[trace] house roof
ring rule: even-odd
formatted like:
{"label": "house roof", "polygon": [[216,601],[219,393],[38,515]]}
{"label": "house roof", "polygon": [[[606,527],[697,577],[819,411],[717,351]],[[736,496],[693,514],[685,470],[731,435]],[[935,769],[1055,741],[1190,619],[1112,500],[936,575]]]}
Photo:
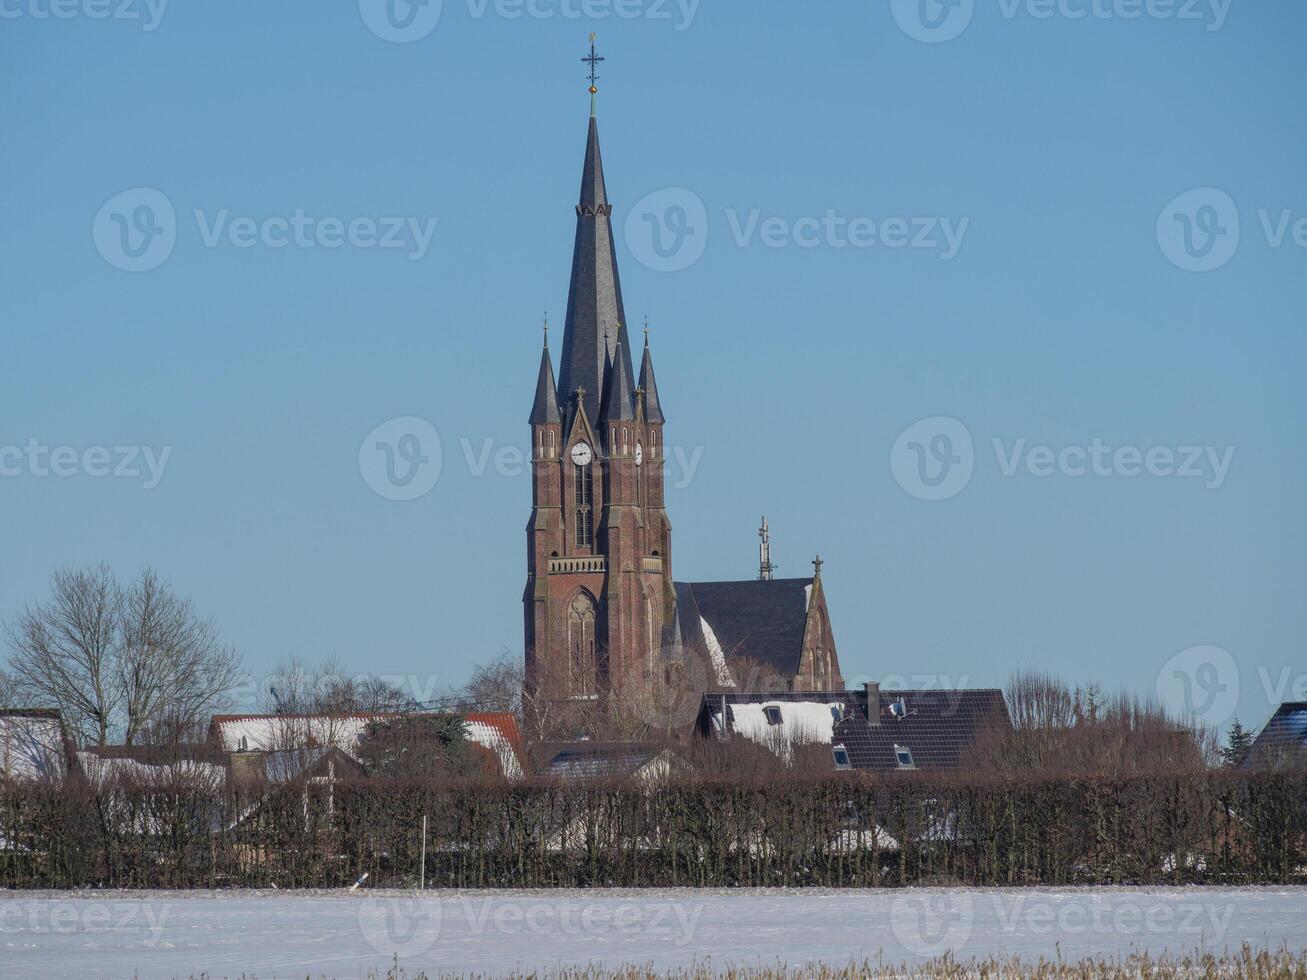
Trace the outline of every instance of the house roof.
{"label": "house roof", "polygon": [[472,712],[463,715],[469,739],[493,752],[497,756],[504,775],[511,779],[521,778],[524,774],[522,741],[515,716],[507,712]]}
{"label": "house roof", "polygon": [[[866,691],[797,692],[729,692],[705,694],[699,724],[700,734],[722,733],[720,718],[725,705],[727,733],[735,732],[773,748],[818,742],[845,746],[853,769],[888,772],[900,768],[897,747],[909,749],[915,769],[933,770],[958,768],[966,752],[989,724],[1010,725],[1002,692],[996,689],[953,690],[941,689],[924,691],[880,690],[872,725],[868,716]],[[763,712],[767,706],[780,707],[780,723],[770,723]],[[839,721],[830,707],[839,706]]]}
{"label": "house roof", "polygon": [[[379,712],[358,714],[214,715],[210,725],[210,739],[227,752],[250,751],[273,751],[332,746],[354,757],[370,726],[376,722],[412,717],[411,713]],[[522,776],[521,741],[515,717],[509,713],[463,713],[468,740],[490,750],[498,758],[503,774],[511,779]]]}
{"label": "house roof", "polygon": [[813,579],[808,578],[717,582],[675,583],[678,608],[672,645],[703,645],[711,650],[715,643],[726,657],[746,657],[763,663],[784,677],[792,677],[799,672]]}
{"label": "house roof", "polygon": [[546,754],[549,758],[544,774],[565,779],[627,778],[638,773],[651,763],[673,750],[667,744],[650,742],[597,742],[581,741],[550,749]]}
{"label": "house roof", "polygon": [[1289,762],[1298,763],[1307,757],[1307,701],[1282,703],[1253,744],[1244,763],[1245,768],[1272,766]]}
{"label": "house roof", "polygon": [[[866,711],[866,694],[859,699],[859,708],[835,726],[834,742],[846,746],[854,769],[888,771],[900,768],[896,752],[898,745],[911,751],[914,768],[927,770],[954,769],[961,765],[967,751],[990,725],[1007,726],[1010,722],[1002,692],[996,689],[954,690],[939,689],[923,691],[881,691],[879,697],[879,725],[869,723]],[[900,702],[907,711],[901,716],[891,707]]]}
{"label": "house roof", "polygon": [[148,755],[137,757],[130,754],[105,753],[91,749],[77,751],[77,760],[83,774],[94,784],[123,780],[143,784],[172,783],[179,780],[213,788],[221,787],[226,784],[227,770],[225,765],[196,758],[175,757],[168,759],[158,756],[152,758]]}

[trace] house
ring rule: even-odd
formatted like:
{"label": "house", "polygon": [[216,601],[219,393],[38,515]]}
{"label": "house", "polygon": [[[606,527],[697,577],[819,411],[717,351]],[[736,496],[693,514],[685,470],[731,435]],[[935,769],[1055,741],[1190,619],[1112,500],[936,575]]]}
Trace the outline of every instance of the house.
{"label": "house", "polygon": [[62,780],[68,773],[74,760],[72,745],[66,733],[60,712],[56,709],[30,708],[0,708],[0,781],[46,782]]}
{"label": "house", "polygon": [[1307,701],[1282,703],[1252,745],[1243,764],[1244,769],[1258,769],[1307,765]]}
{"label": "house", "polygon": [[[209,730],[209,743],[228,754],[290,752],[313,748],[333,747],[357,762],[360,757],[360,749],[371,725],[414,717],[414,713],[377,712],[348,714],[273,714],[214,715]],[[521,741],[515,717],[508,713],[470,713],[463,716],[468,741],[486,751],[505,778],[516,779],[522,778]]]}
{"label": "house", "polygon": [[995,726],[1011,727],[1002,691],[995,689],[882,690],[877,683],[868,683],[862,691],[797,692],[725,692],[705,694],[695,728],[701,737],[742,737],[765,747],[789,763],[797,746],[829,745],[831,769],[885,772],[920,770],[935,771],[960,769],[976,740]]}

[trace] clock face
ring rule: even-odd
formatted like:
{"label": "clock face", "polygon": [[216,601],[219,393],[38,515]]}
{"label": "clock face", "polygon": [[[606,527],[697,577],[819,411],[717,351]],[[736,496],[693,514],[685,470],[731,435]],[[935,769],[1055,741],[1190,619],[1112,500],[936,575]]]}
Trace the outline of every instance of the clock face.
{"label": "clock face", "polygon": [[582,442],[574,446],[571,452],[571,458],[574,463],[579,466],[587,466],[593,461],[593,454],[591,449],[586,443]]}
{"label": "clock face", "polygon": [[644,456],[642,444],[637,444],[635,451],[635,462],[637,466],[641,466]]}

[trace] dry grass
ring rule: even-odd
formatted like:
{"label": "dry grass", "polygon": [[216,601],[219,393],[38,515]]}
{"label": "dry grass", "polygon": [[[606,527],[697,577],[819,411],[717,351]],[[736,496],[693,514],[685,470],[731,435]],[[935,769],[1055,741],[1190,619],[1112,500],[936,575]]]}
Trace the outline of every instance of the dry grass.
{"label": "dry grass", "polygon": [[[1152,957],[1142,955],[1119,959],[1050,960],[1026,961],[1016,958],[961,961],[948,957],[913,966],[893,965],[872,961],[852,962],[844,966],[788,966],[779,961],[775,967],[714,969],[708,960],[687,969],[659,972],[646,967],[624,967],[613,970],[595,967],[512,974],[508,980],[745,980],[890,980],[960,980],[977,977],[986,980],[1180,980],[1307,980],[1307,953],[1257,951],[1245,945],[1240,952],[1221,956],[1196,954],[1186,957]],[[492,980],[492,974],[465,974],[459,975],[411,973],[396,965],[385,973],[371,973],[368,980],[430,980],[456,975],[469,980]],[[190,980],[213,980],[206,973]],[[324,976],[308,976],[305,980],[329,980]],[[260,980],[253,976],[242,976],[241,980]]]}

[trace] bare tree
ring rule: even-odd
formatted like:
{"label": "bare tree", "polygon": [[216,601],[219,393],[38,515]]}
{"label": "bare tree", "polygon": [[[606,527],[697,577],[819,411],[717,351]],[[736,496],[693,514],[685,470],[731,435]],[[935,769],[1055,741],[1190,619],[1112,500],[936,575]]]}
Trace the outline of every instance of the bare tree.
{"label": "bare tree", "polygon": [[1023,672],[1011,678],[1006,697],[1012,726],[999,724],[984,732],[974,746],[970,763],[973,768],[1045,773],[1088,772],[1119,774],[1199,769],[1208,764],[1214,751],[1213,733],[1185,719],[1172,718],[1153,700],[1122,693],[1107,695],[1096,683],[1073,689],[1057,678],[1041,672]]}
{"label": "bare tree", "polygon": [[34,702],[59,708],[69,729],[104,745],[123,698],[115,670],[115,651],[119,641],[120,591],[111,570],[103,564],[91,569],[56,571],[51,579],[51,599],[46,605],[30,605],[6,630],[12,650],[9,667],[18,689]]}
{"label": "bare tree", "polygon": [[238,680],[239,661],[233,650],[221,644],[214,622],[197,616],[192,601],[177,595],[148,568],[132,586],[122,593],[119,618],[120,640],[116,660],[126,719],[125,742],[132,745],[147,725],[160,723],[166,716],[177,719],[195,719],[220,704]]}
{"label": "bare tree", "polygon": [[198,617],[190,600],[178,596],[149,569],[126,590],[121,587],[106,564],[94,568],[58,571],[52,576],[50,601],[29,607],[6,630],[12,651],[9,666],[19,695],[32,703],[60,708],[68,727],[83,739],[106,745],[111,732],[120,733],[129,745],[160,724],[172,728],[217,707],[237,681],[238,660],[234,652],[220,643],[213,622]]}
{"label": "bare tree", "polygon": [[523,708],[522,702],[525,679],[524,664],[505,649],[490,663],[476,666],[471,679],[457,696],[475,710],[494,712],[506,712],[521,716]]}
{"label": "bare tree", "polygon": [[349,675],[339,659],[333,658],[317,664],[309,664],[299,657],[292,656],[285,659],[274,668],[274,680],[265,692],[263,706],[268,712],[282,715],[305,714],[366,714],[411,711],[419,708],[414,699],[400,688],[381,677],[366,675]]}

